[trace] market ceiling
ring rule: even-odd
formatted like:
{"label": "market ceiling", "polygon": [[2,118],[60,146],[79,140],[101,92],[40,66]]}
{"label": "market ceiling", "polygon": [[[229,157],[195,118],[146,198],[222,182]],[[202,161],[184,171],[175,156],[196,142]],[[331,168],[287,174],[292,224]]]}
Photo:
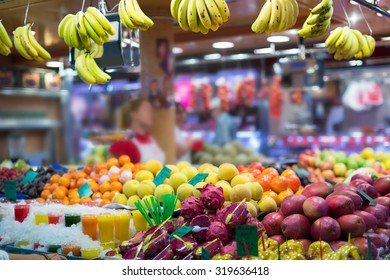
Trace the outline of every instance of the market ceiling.
{"label": "market ceiling", "polygon": [[[211,45],[217,41],[232,41],[235,46],[233,51],[246,50],[268,47],[269,43],[265,39],[269,36],[265,34],[256,34],[252,32],[250,26],[257,16],[265,0],[232,0],[228,3],[231,13],[231,17],[228,23],[224,24],[218,31],[203,35],[199,33],[187,32],[182,31],[172,19],[172,23],[175,27],[175,46],[184,50],[179,56],[185,56],[206,54],[217,52]],[[60,57],[67,56],[68,49],[64,42],[57,37],[57,26],[61,19],[68,13],[75,13],[81,9],[82,0],[31,0],[27,22],[34,22],[34,30],[38,32],[39,39],[47,48],[51,52],[53,57]],[[0,17],[9,32],[22,25],[28,0],[0,0]],[[379,15],[375,12],[362,7],[363,12],[373,31],[373,34],[377,40],[390,35],[390,19]],[[300,28],[312,8],[320,1],[298,0],[300,11],[298,20],[295,29],[279,33],[290,37],[290,41],[276,47],[282,47],[295,45],[299,42],[295,31]],[[170,0],[139,0],[142,9],[152,18],[172,18],[169,11]],[[360,10],[358,5],[351,4],[349,0],[343,0],[344,5],[348,14],[352,27],[358,29],[364,33],[369,33],[369,29]],[[341,0],[334,0],[334,13],[331,29],[348,23],[341,4]],[[380,6],[390,11],[390,0],[380,0]],[[325,41],[326,36],[305,42],[309,45]],[[113,8],[119,0],[107,0],[108,8]],[[97,0],[86,1],[85,5],[92,5],[97,6]],[[13,62],[23,60],[18,57],[12,57]],[[152,28],[159,28],[157,24]]]}

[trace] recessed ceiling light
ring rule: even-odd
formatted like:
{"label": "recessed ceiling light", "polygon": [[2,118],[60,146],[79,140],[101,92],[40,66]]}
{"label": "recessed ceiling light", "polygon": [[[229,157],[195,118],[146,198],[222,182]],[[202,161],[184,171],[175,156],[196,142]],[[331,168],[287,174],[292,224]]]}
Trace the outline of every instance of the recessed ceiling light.
{"label": "recessed ceiling light", "polygon": [[179,54],[183,53],[183,49],[178,47],[173,47],[172,49],[172,53],[175,54]]}
{"label": "recessed ceiling light", "polygon": [[377,16],[381,17],[384,16],[380,13],[376,13]]}
{"label": "recessed ceiling light", "polygon": [[183,61],[183,64],[191,65],[195,64],[199,62],[199,59],[191,58],[192,59],[187,59]]}
{"label": "recessed ceiling light", "polygon": [[208,54],[204,56],[204,59],[207,60],[212,60],[219,59],[221,58],[221,54],[217,53],[211,53],[213,54]]}
{"label": "recessed ceiling light", "polygon": [[212,44],[212,47],[218,49],[223,49],[232,48],[234,47],[234,43],[225,41],[220,41],[222,42],[216,42]]}
{"label": "recessed ceiling light", "polygon": [[319,43],[312,45],[316,48],[324,48],[325,47],[325,43]]}
{"label": "recessed ceiling light", "polygon": [[350,3],[350,4],[355,5],[360,5],[356,2],[351,0]]}
{"label": "recessed ceiling light", "polygon": [[349,18],[352,23],[356,23],[359,19],[359,15],[355,13],[353,13]]}
{"label": "recessed ceiling light", "polygon": [[254,52],[256,54],[268,54],[272,53],[272,48],[258,48],[260,49],[255,49]]}
{"label": "recessed ceiling light", "polygon": [[271,43],[276,43],[287,42],[291,39],[289,37],[285,36],[271,36],[267,38],[267,41]]}
{"label": "recessed ceiling light", "polygon": [[349,60],[349,65],[352,66],[361,66],[363,65],[363,61],[361,60],[351,60],[350,62]]}
{"label": "recessed ceiling light", "polygon": [[52,68],[60,68],[64,66],[64,63],[60,61],[47,61],[46,64],[47,67]]}
{"label": "recessed ceiling light", "polygon": [[382,37],[381,40],[384,41],[390,41],[390,37]]}

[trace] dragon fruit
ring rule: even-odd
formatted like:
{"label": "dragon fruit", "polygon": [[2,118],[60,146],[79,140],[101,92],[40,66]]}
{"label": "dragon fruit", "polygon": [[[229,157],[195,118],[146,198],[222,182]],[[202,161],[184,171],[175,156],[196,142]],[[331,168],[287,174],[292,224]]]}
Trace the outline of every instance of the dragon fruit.
{"label": "dragon fruit", "polygon": [[253,225],[257,227],[257,229],[259,236],[265,231],[265,229],[263,225],[258,219],[253,217],[249,214],[249,215],[245,223],[247,225]]}
{"label": "dragon fruit", "polygon": [[119,253],[123,255],[125,255],[127,251],[134,247],[138,246],[142,241],[144,238],[144,234],[143,232],[139,232],[130,240],[122,242],[119,246]]}
{"label": "dragon fruit", "polygon": [[167,231],[164,226],[168,222],[166,221],[158,225],[153,226],[146,231],[143,236],[146,243],[147,243],[151,240],[162,234],[163,232],[167,232]]}
{"label": "dragon fruit", "polygon": [[156,256],[152,259],[155,260],[173,260],[174,256],[174,253],[170,246],[168,246]]}
{"label": "dragon fruit", "polygon": [[169,234],[173,233],[175,230],[175,224],[170,220],[168,221],[167,221],[163,227],[164,227],[164,228],[168,233]]}
{"label": "dragon fruit", "polygon": [[217,210],[215,217],[216,222],[217,221],[222,221],[223,223],[223,217],[225,213],[228,209],[228,206],[225,207]]}
{"label": "dragon fruit", "polygon": [[201,193],[201,200],[203,204],[207,209],[214,210],[221,208],[223,206],[224,200],[223,189],[212,184],[207,184],[204,188],[200,189]]}
{"label": "dragon fruit", "polygon": [[237,257],[237,246],[236,241],[232,241],[232,242],[222,248],[220,252],[221,255],[229,255],[233,258],[232,259]]}
{"label": "dragon fruit", "polygon": [[225,245],[229,242],[230,238],[230,235],[229,230],[223,222],[219,222],[217,221],[212,223],[211,224],[206,233],[206,240],[211,241],[217,238]]}
{"label": "dragon fruit", "polygon": [[174,235],[174,237],[171,242],[171,247],[174,252],[179,255],[184,256],[188,255],[191,252],[197,247],[197,243],[195,239],[193,237],[189,236],[180,237],[176,235]]}
{"label": "dragon fruit", "polygon": [[208,215],[204,214],[197,216],[192,219],[189,225],[192,226],[198,226],[202,228],[204,228],[197,232],[193,232],[192,235],[196,240],[198,243],[202,243],[206,241],[206,232],[211,223],[210,217]]}
{"label": "dragon fruit", "polygon": [[232,228],[245,223],[247,219],[248,213],[245,201],[243,201],[239,203],[238,202],[231,204],[233,205],[228,206],[226,212],[225,210],[222,217],[222,221],[228,226]]}
{"label": "dragon fruit", "polygon": [[134,247],[133,247],[129,250],[126,253],[123,257],[124,259],[131,260],[145,260],[145,255],[142,249],[143,243],[140,243],[138,246]]}
{"label": "dragon fruit", "polygon": [[204,206],[199,198],[193,196],[185,199],[182,203],[181,210],[181,214],[187,221],[191,221],[193,217],[200,215],[204,213]]}
{"label": "dragon fruit", "polygon": [[151,258],[155,256],[163,250],[169,243],[169,234],[164,230],[158,230],[159,234],[155,237],[144,243],[142,249],[146,257]]}
{"label": "dragon fruit", "polygon": [[210,253],[210,257],[212,257],[218,253],[221,249],[222,248],[222,244],[220,240],[217,237],[216,239],[209,241],[206,242],[198,246],[194,252],[195,256],[199,259],[201,257],[202,253],[202,247]]}
{"label": "dragon fruit", "polygon": [[179,216],[176,221],[174,226],[174,230],[179,228],[187,224],[187,222],[183,216]]}

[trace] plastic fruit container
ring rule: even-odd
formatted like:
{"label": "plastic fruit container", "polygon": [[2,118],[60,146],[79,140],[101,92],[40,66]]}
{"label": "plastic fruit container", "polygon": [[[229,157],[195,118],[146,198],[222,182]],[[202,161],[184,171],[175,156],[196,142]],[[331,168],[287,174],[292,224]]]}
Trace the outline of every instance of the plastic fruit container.
{"label": "plastic fruit container", "polygon": [[65,255],[69,255],[71,252],[73,256],[81,256],[81,247],[77,245],[71,244],[67,244],[62,246],[62,253]]}
{"label": "plastic fruit container", "polygon": [[90,248],[85,248],[81,249],[81,257],[88,259],[95,259],[99,257],[100,253],[100,248],[98,247],[88,247]]}
{"label": "plastic fruit container", "polygon": [[111,242],[106,242],[99,244],[102,246],[103,250],[108,250],[110,249],[115,250],[116,246],[116,243],[113,241],[109,241]]}

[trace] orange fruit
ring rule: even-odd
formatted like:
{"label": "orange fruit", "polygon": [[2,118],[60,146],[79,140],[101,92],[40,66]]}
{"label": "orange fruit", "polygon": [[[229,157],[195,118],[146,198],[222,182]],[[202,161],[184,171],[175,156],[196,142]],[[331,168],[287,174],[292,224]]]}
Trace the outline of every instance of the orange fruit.
{"label": "orange fruit", "polygon": [[102,162],[103,163],[99,163],[95,165],[96,174],[97,173],[101,172],[99,171],[103,169],[107,169],[107,168],[106,164]]}
{"label": "orange fruit", "polygon": [[107,191],[103,193],[102,198],[104,199],[108,199],[111,203],[111,192],[109,191]]}
{"label": "orange fruit", "polygon": [[80,204],[82,204],[88,202],[92,200],[91,197],[87,196],[84,197],[80,199]]}
{"label": "orange fruit", "polygon": [[274,168],[270,167],[265,169],[264,169],[261,174],[263,175],[267,174],[268,175],[272,178],[277,177],[275,176],[279,176],[279,174],[277,170]]}
{"label": "orange fruit", "polygon": [[70,179],[64,176],[62,176],[59,180],[59,185],[66,187],[68,187],[70,184]]}
{"label": "orange fruit", "polygon": [[128,163],[124,164],[121,168],[121,172],[122,171],[126,170],[131,171],[133,172],[135,167],[133,163]]}
{"label": "orange fruit", "polygon": [[281,192],[287,189],[288,185],[288,182],[286,178],[281,176],[275,176],[271,181],[271,189],[275,192],[279,194]]}
{"label": "orange fruit", "polygon": [[271,182],[272,178],[267,174],[263,174],[265,175],[260,175],[256,177],[256,181],[262,186],[264,192],[265,191],[269,191],[271,188]]}
{"label": "orange fruit", "polygon": [[290,188],[294,193],[298,191],[300,186],[301,186],[301,182],[298,176],[294,175],[290,175],[285,177],[287,179],[288,183],[288,188]]}
{"label": "orange fruit", "polygon": [[291,169],[286,169],[286,170],[282,172],[281,176],[287,177],[288,176],[292,175],[296,176],[295,172]]}
{"label": "orange fruit", "polygon": [[119,182],[112,182],[110,186],[110,190],[113,191],[118,191],[119,193],[122,192],[122,188],[123,188],[122,184]]}
{"label": "orange fruit", "polygon": [[131,163],[131,160],[129,156],[127,155],[121,155],[118,159],[118,161],[120,165],[120,166],[124,166],[126,164]]}
{"label": "orange fruit", "polygon": [[65,197],[63,200],[64,205],[69,205],[70,203],[70,201],[68,197]]}
{"label": "orange fruit", "polygon": [[110,200],[112,200],[112,199],[115,195],[121,193],[118,191],[114,190],[110,192]]}
{"label": "orange fruit", "polygon": [[82,185],[85,185],[83,184],[87,181],[86,180],[85,178],[80,178],[78,179],[77,180],[75,186],[78,190]]}
{"label": "orange fruit", "polygon": [[114,173],[116,174],[112,174],[110,177],[110,182],[118,182],[120,177],[120,174],[118,173]]}
{"label": "orange fruit", "polygon": [[100,177],[100,175],[98,174],[96,174],[92,176],[91,179],[96,182],[98,182]]}
{"label": "orange fruit", "polygon": [[41,193],[41,198],[45,199],[46,200],[51,193],[50,190],[43,190]]}
{"label": "orange fruit", "polygon": [[89,175],[93,170],[93,167],[90,165],[85,165],[83,169],[84,172]]}
{"label": "orange fruit", "polygon": [[50,179],[50,183],[58,183],[58,182],[61,177],[60,175],[56,174],[54,174]]}
{"label": "orange fruit", "polygon": [[50,183],[46,183],[44,187],[44,190],[49,190],[51,185]]}
{"label": "orange fruit", "polygon": [[55,199],[63,200],[66,196],[66,195],[65,191],[61,188],[60,187],[56,189],[55,189],[52,195],[52,198]]}
{"label": "orange fruit", "polygon": [[78,189],[73,189],[68,192],[68,196],[70,199],[75,198],[79,198],[79,194],[77,190]]}
{"label": "orange fruit", "polygon": [[68,192],[68,189],[67,188],[63,186],[60,186],[56,188],[59,189],[60,189],[64,191],[67,196]]}
{"label": "orange fruit", "polygon": [[296,194],[302,194],[302,192],[304,188],[301,186],[299,188],[295,193]]}
{"label": "orange fruit", "polygon": [[279,193],[278,196],[280,202],[281,202],[285,199],[284,198],[293,194],[295,193],[289,188],[286,189],[286,190]]}
{"label": "orange fruit", "polygon": [[45,203],[46,201],[47,200],[41,197],[38,198],[37,197],[35,201],[39,203]]}
{"label": "orange fruit", "polygon": [[101,184],[100,187],[100,192],[104,194],[106,192],[111,190],[111,187],[110,182],[105,182]]}
{"label": "orange fruit", "polygon": [[74,205],[75,204],[79,204],[80,202],[80,198],[78,197],[74,197],[70,199],[69,204]]}
{"label": "orange fruit", "polygon": [[58,183],[54,183],[52,184],[51,184],[49,188],[48,188],[51,193],[59,186]]}
{"label": "orange fruit", "polygon": [[98,199],[102,199],[102,195],[103,196],[101,192],[95,192],[92,196],[92,198],[93,200]]}
{"label": "orange fruit", "polygon": [[75,180],[71,180],[70,184],[68,188],[70,189],[74,189],[77,188],[76,182],[77,183]]}
{"label": "orange fruit", "polygon": [[76,179],[84,179],[88,177],[88,175],[83,171],[78,171],[76,174]]}
{"label": "orange fruit", "polygon": [[88,185],[89,185],[91,189],[94,193],[99,191],[100,189],[100,188],[99,184],[92,180],[90,180],[88,181]]}
{"label": "orange fruit", "polygon": [[110,158],[109,160],[108,158],[106,165],[107,165],[107,169],[109,169],[113,166],[115,166],[119,167],[120,165],[118,159],[114,158]]}
{"label": "orange fruit", "polygon": [[280,205],[281,201],[279,199],[278,194],[271,190],[269,191],[267,191],[263,193],[262,197],[268,196],[275,200],[275,202],[278,204],[276,205]]}
{"label": "orange fruit", "polygon": [[101,169],[98,174],[101,176],[103,175],[107,175],[108,174],[108,170],[106,169]]}
{"label": "orange fruit", "polygon": [[111,202],[111,200],[104,198],[103,198],[101,202],[100,206],[104,206],[104,205],[112,203]]}

